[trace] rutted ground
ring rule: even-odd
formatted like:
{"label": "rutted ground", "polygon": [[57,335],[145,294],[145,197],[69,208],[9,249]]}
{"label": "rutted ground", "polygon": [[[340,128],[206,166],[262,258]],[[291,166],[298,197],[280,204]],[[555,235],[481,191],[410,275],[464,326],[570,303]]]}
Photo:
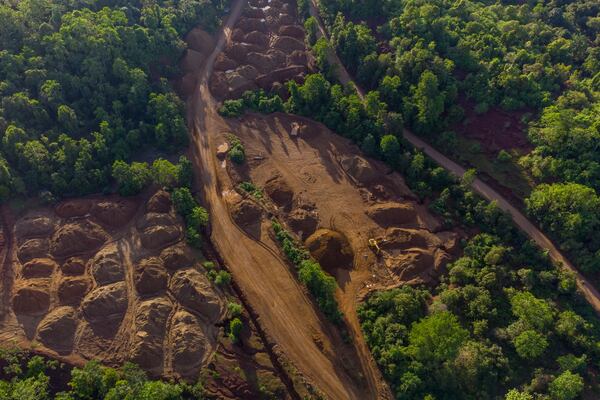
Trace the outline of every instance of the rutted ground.
{"label": "rutted ground", "polygon": [[214,66],[214,72],[210,80],[210,88],[216,99],[239,98],[244,91],[260,89],[279,91],[287,80],[295,79],[300,82],[308,70],[308,55],[304,42],[304,31],[296,17],[296,8],[293,2],[287,2],[280,0],[250,0],[232,31],[231,40],[224,51],[217,56]]}
{"label": "rutted ground", "polygon": [[198,268],[196,255],[185,244],[181,222],[176,215],[166,192],[159,192],[142,205],[136,200],[117,197],[69,200],[58,204],[54,209],[44,208],[30,211],[16,221],[13,229],[14,245],[9,251],[12,261],[11,310],[2,327],[16,340],[38,343],[50,352],[66,357],[101,360],[110,364],[131,360],[154,375],[194,377],[214,353],[217,340],[217,324],[225,315],[225,297]]}
{"label": "rutted ground", "polygon": [[64,201],[53,207],[38,208],[25,212],[11,227],[6,223],[7,209],[3,208],[4,247],[8,260],[3,271],[0,337],[5,346],[16,345],[78,365],[91,358],[114,366],[130,360],[154,376],[171,377],[195,380],[209,367],[218,373],[204,377],[207,388],[224,399],[256,398],[262,385],[284,399],[289,395],[249,317],[244,315],[247,328],[240,347],[231,345],[220,327],[227,315],[228,290],[216,287],[209,279],[201,263],[203,255],[185,244],[182,219],[176,215],[167,192],[158,191],[146,201],[139,198],[97,197]]}

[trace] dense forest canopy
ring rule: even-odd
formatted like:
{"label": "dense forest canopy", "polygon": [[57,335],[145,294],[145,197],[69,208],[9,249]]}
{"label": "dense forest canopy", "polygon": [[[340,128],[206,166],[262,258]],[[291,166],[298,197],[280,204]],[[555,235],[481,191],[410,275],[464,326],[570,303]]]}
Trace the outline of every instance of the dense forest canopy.
{"label": "dense forest canopy", "polygon": [[[542,185],[534,189],[528,203],[530,214],[538,220],[584,270],[594,272],[600,268],[600,245],[586,235],[587,218],[600,219],[600,209],[590,212],[578,206],[593,197],[587,190],[575,190],[572,203],[566,205],[559,196],[545,196],[550,192],[557,194],[578,184],[591,188],[597,195],[600,188],[600,48],[600,3],[591,0],[569,1],[515,1],[438,0],[362,1],[322,0],[319,5],[331,32],[331,44],[362,87],[377,93],[389,110],[401,113],[406,126],[441,146],[453,146],[455,134],[452,130],[458,123],[465,123],[465,107],[482,116],[492,108],[524,112],[530,120],[528,136],[535,149],[517,161],[536,184],[559,185],[554,188]],[[573,217],[569,222],[558,222],[567,212]],[[548,200],[542,207],[540,199],[544,197]]]}
{"label": "dense forest canopy", "polygon": [[209,29],[215,29],[223,3],[200,0],[168,1],[145,1],[33,0],[17,1],[1,0],[0,5],[0,120],[0,200],[16,194],[36,194],[46,190],[55,195],[80,195],[107,189],[114,160],[130,160],[134,152],[148,145],[163,151],[173,151],[188,144],[181,102],[170,88],[167,79],[177,74],[177,61],[185,47],[181,36],[198,23]]}

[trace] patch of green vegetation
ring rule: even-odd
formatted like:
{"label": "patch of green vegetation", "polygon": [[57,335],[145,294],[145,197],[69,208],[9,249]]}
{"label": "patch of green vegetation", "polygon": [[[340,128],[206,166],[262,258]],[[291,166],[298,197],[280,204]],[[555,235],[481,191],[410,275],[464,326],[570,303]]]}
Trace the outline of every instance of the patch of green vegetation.
{"label": "patch of green vegetation", "polygon": [[243,164],[246,158],[245,151],[243,144],[235,135],[231,134],[227,136],[231,147],[228,153],[228,157],[235,163],[239,165]]}
{"label": "patch of green vegetation", "polygon": [[287,257],[297,269],[299,280],[306,286],[320,308],[328,319],[337,324],[342,323],[342,316],[335,298],[335,292],[337,285],[335,279],[324,271],[318,263],[311,259],[308,252],[300,247],[289,233],[276,220],[272,220],[272,227],[279,242],[283,250]]}
{"label": "patch of green vegetation", "polygon": [[70,379],[68,383],[68,390],[57,393],[55,388],[64,383],[56,381],[54,371],[58,369],[58,362],[50,361],[39,356],[31,356],[23,351],[2,349],[0,353],[0,360],[5,364],[0,381],[0,399],[7,400],[94,400],[98,399],[109,400],[137,399],[160,400],[201,400],[206,398],[204,389],[200,383],[194,384],[169,382],[158,380],[150,380],[142,370],[134,364],[126,363],[118,369],[101,366],[97,361],[90,361],[82,368],[73,368],[70,373]]}
{"label": "patch of green vegetation", "polygon": [[444,147],[449,155],[458,160],[462,164],[471,166],[479,172],[487,175],[496,181],[501,185],[509,189],[520,199],[526,199],[530,194],[534,184],[518,162],[520,155],[517,151],[508,152],[503,149],[498,155],[498,157],[492,158],[482,151],[477,141],[468,139],[456,134],[453,147]]}
{"label": "patch of green vegetation", "polygon": [[238,185],[238,188],[243,191],[252,195],[255,199],[260,200],[264,199],[264,194],[262,189],[257,187],[251,182],[245,181]]}

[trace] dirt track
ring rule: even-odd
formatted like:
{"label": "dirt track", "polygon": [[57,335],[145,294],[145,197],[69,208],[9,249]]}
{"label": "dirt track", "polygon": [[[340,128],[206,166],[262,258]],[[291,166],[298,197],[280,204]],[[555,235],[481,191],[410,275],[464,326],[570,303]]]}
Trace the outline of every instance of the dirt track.
{"label": "dirt track", "polygon": [[214,136],[228,127],[216,111],[216,104],[207,86],[215,59],[230,39],[232,26],[240,15],[245,2],[237,0],[234,4],[230,15],[222,30],[214,50],[198,73],[197,86],[193,96],[188,103],[188,120],[192,129],[194,158],[195,165],[199,169],[198,184],[202,190],[203,200],[211,212],[212,241],[233,274],[234,278],[244,292],[255,311],[260,315],[261,323],[293,364],[330,399],[362,399],[377,398],[377,395],[357,385],[344,369],[345,359],[335,351],[325,355],[314,341],[315,336],[325,342],[326,347],[335,348],[334,344],[330,343],[328,328],[316,313],[311,302],[275,250],[267,247],[247,236],[232,220],[222,193],[230,184],[226,171],[216,162]]}
{"label": "dirt track", "polygon": [[[479,179],[475,179],[472,185],[473,189],[489,201],[495,201],[500,209],[510,214],[515,224],[542,248],[548,250],[550,256],[553,261],[564,266],[575,274],[578,287],[594,310],[600,315],[600,293],[562,254],[547,236],[542,232],[515,207],[495,190]],[[414,146],[422,150],[435,161],[454,175],[461,177],[466,169],[448,158],[408,130],[404,130],[403,137]],[[364,98],[363,93],[359,86],[354,82],[336,54],[328,58],[331,64],[337,67],[338,78],[344,84],[353,83],[360,97]],[[316,3],[312,0],[310,4],[310,13],[319,21],[319,35],[326,36]]]}
{"label": "dirt track", "polygon": [[[562,254],[544,233],[542,232],[515,207],[511,205],[508,201],[492,188],[481,180],[476,178],[471,187],[489,201],[495,201],[499,208],[511,215],[513,220],[518,227],[522,230],[542,248],[548,250],[550,257],[556,262],[575,273],[578,287],[584,295],[587,300],[597,313],[600,314],[600,293]],[[466,169],[451,160],[409,131],[404,131],[404,138],[417,148],[421,149],[430,157],[453,174],[460,177],[465,173]]]}

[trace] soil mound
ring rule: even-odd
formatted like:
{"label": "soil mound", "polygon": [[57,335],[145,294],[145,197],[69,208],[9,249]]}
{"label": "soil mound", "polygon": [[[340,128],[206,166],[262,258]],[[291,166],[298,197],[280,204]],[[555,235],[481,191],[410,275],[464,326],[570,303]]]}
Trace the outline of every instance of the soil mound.
{"label": "soil mound", "polygon": [[64,275],[80,275],[84,274],[85,270],[85,261],[78,257],[73,257],[66,260],[61,266],[61,270]]}
{"label": "soil mound", "polygon": [[108,238],[107,234],[99,225],[87,220],[83,220],[64,225],[57,230],[52,239],[51,250],[52,254],[58,257],[66,257],[89,251],[93,251],[100,247]]}
{"label": "soil mound", "polygon": [[245,92],[249,90],[255,90],[256,86],[253,80],[248,79],[237,72],[234,72],[228,75],[228,81],[230,89],[229,95],[234,98],[238,98]]}
{"label": "soil mound", "polygon": [[173,246],[169,247],[165,249],[160,253],[160,257],[162,260],[166,268],[170,270],[175,270],[191,266],[194,263],[195,259],[194,255],[187,245],[184,243],[180,243]]}
{"label": "soil mound", "polygon": [[415,279],[419,279],[422,281],[427,281],[430,276],[429,271],[434,269],[434,258],[432,254],[426,250],[414,249],[410,253],[404,254],[398,262],[392,264],[390,269],[404,282],[409,282]]}
{"label": "soil mound", "polygon": [[200,28],[196,27],[187,34],[184,39],[190,48],[206,55],[210,53],[214,46],[214,40],[212,36],[208,33]]}
{"label": "soil mound", "polygon": [[151,226],[143,230],[140,236],[142,244],[146,249],[160,249],[180,239],[181,233],[179,227],[171,225],[172,226],[157,225],[159,226]]}
{"label": "soil mound", "polygon": [[264,33],[268,32],[268,28],[265,19],[251,18],[242,17],[237,21],[236,27],[246,32],[259,31]]}
{"label": "soil mound", "polygon": [[56,214],[62,218],[70,218],[75,217],[84,216],[89,213],[92,206],[92,201],[87,199],[76,199],[64,201],[57,205],[55,209]]}
{"label": "soil mound", "polygon": [[237,71],[240,75],[247,79],[252,80],[259,76],[259,74],[258,70],[254,67],[250,65],[244,65],[246,66],[239,67]]}
{"label": "soil mound", "polygon": [[387,203],[377,204],[367,208],[366,214],[382,227],[388,227],[411,223],[416,221],[416,212],[413,206],[409,204],[404,204],[392,202]]}
{"label": "soil mound", "polygon": [[74,336],[78,323],[76,311],[71,307],[60,307],[51,311],[39,324],[36,339],[51,349],[58,351],[70,351],[73,345]]}
{"label": "soil mound", "polygon": [[264,186],[264,190],[274,203],[280,207],[286,207],[290,205],[293,200],[294,194],[291,188],[279,175],[275,177],[270,179],[266,182]]}
{"label": "soil mound", "polygon": [[134,201],[126,199],[118,199],[120,200],[108,201],[100,201],[94,204],[91,210],[91,214],[102,224],[114,228],[124,226],[135,214],[137,207],[136,203]]}
{"label": "soil mound", "polygon": [[247,54],[247,63],[253,66],[262,73],[267,73],[273,69],[278,64],[276,59],[270,55],[256,52],[252,52]]}
{"label": "soil mound", "polygon": [[346,237],[341,234],[341,233],[326,229],[319,229],[306,240],[305,245],[311,254],[321,265],[325,269],[330,272],[334,271],[338,268],[343,268],[348,269],[352,268],[354,256],[352,249]]}
{"label": "soil mound", "polygon": [[29,286],[23,287],[17,290],[13,298],[13,309],[16,314],[31,315],[43,315],[48,311],[50,304],[50,297],[48,291],[48,286],[41,282],[39,283],[35,283]]}
{"label": "soil mound", "polygon": [[243,41],[252,44],[254,44],[261,47],[262,48],[266,48],[269,44],[269,37],[265,34],[259,31],[253,31],[247,34],[246,34]]}
{"label": "soil mound", "polygon": [[239,202],[232,205],[232,209],[231,212],[234,220],[238,225],[242,227],[247,227],[259,223],[261,219],[263,211],[262,208],[252,201],[247,199],[244,199]]}
{"label": "soil mound", "polygon": [[184,306],[193,311],[200,313],[210,321],[217,321],[221,314],[222,306],[221,301],[212,287],[207,277],[203,274],[193,269],[181,270],[174,274],[170,283],[170,290],[178,301]]}
{"label": "soil mound", "polygon": [[304,239],[314,233],[317,227],[319,222],[318,213],[313,210],[307,210],[303,208],[295,208],[288,216],[288,224],[292,230],[298,234]]}
{"label": "soil mound", "polygon": [[58,297],[60,305],[69,305],[78,306],[89,290],[91,286],[91,282],[86,278],[72,278],[64,278],[60,283],[58,287]]}
{"label": "soil mound", "polygon": [[167,297],[159,297],[141,302],[138,307],[135,314],[135,325],[138,330],[144,331],[157,336],[164,336],[164,326],[166,325],[167,319],[173,309],[173,305]]}
{"label": "soil mound", "polygon": [[58,266],[56,262],[51,259],[47,258],[38,258],[30,261],[23,265],[21,273],[22,277],[26,279],[35,278],[49,277],[56,270]]}
{"label": "soil mound", "polygon": [[215,62],[213,67],[215,71],[225,71],[234,70],[238,65],[235,61],[226,56],[224,53],[220,53]]}
{"label": "soil mound", "polygon": [[196,374],[200,366],[205,355],[208,344],[207,340],[199,325],[199,321],[196,317],[189,313],[184,311],[178,311],[173,318],[173,325],[170,334],[170,339],[173,344],[172,351],[172,366],[175,371],[183,376],[191,376]]}
{"label": "soil mound", "polygon": [[136,227],[140,230],[143,230],[149,227],[160,225],[174,225],[178,222],[171,214],[150,212],[145,214],[138,222]]}
{"label": "soil mound", "polygon": [[297,81],[302,80],[302,76],[307,73],[307,68],[304,66],[299,66],[296,65],[278,69],[277,69],[268,74],[264,75],[260,77],[256,80],[256,84],[265,90],[269,90],[275,82],[285,82],[292,79],[297,80]]}
{"label": "soil mound", "polygon": [[164,357],[163,347],[164,333],[168,317],[172,310],[173,306],[167,298],[159,298],[146,301],[140,304],[136,312],[135,319],[135,326],[137,331],[134,336],[130,355],[130,359],[141,367],[147,370],[151,370],[162,369]]}
{"label": "soil mound", "polygon": [[368,185],[378,180],[381,174],[371,165],[371,163],[362,157],[358,156],[350,156],[352,157],[347,157],[341,160],[341,164],[346,173],[352,177],[358,182],[365,185]]}
{"label": "soil mound", "polygon": [[15,225],[15,235],[19,240],[36,237],[50,236],[55,228],[55,222],[51,218],[44,216],[32,216],[34,217],[25,218],[19,221]]}
{"label": "soil mound", "polygon": [[276,21],[276,23],[278,26],[285,25],[291,25],[295,23],[296,22],[294,17],[292,15],[286,14],[279,14],[279,16]]}
{"label": "soil mound", "polygon": [[147,259],[141,260],[136,267],[136,272],[135,283],[137,291],[142,295],[152,294],[165,289],[167,285],[168,277],[162,261],[159,257],[153,257]]}
{"label": "soil mound", "polygon": [[306,52],[298,50],[294,50],[288,57],[287,60],[288,64],[293,65],[306,65],[308,62],[308,58]]}
{"label": "soil mound", "polygon": [[229,89],[226,78],[222,72],[215,71],[212,75],[210,79],[210,90],[213,95],[220,100],[225,99],[229,93]]}
{"label": "soil mound", "polygon": [[90,264],[90,271],[97,285],[101,286],[124,280],[124,270],[122,264],[121,252],[118,249],[116,244],[111,243],[98,252]]}
{"label": "soil mound", "polygon": [[196,70],[201,67],[205,59],[205,55],[202,53],[191,49],[187,49],[180,63],[180,66],[183,72],[191,72]]}
{"label": "soil mound", "polygon": [[265,17],[265,12],[260,8],[246,8],[243,14],[245,17],[252,18],[264,19]]}
{"label": "soil mound", "polygon": [[383,248],[388,247],[415,248],[433,248],[441,246],[441,240],[434,234],[426,230],[418,229],[392,228],[386,232],[386,239],[384,244],[382,244]]}
{"label": "soil mound", "polygon": [[297,25],[282,25],[279,29],[279,35],[291,37],[297,40],[302,41],[304,40],[304,29]]}
{"label": "soil mound", "polygon": [[37,258],[47,258],[50,248],[50,243],[48,239],[31,239],[26,241],[19,247],[18,252],[18,257],[21,263],[26,263],[31,260]]}
{"label": "soil mound", "polygon": [[147,213],[170,213],[171,209],[172,202],[169,193],[163,190],[160,190],[153,195],[148,201],[146,205],[146,209]]}
{"label": "soil mound", "polygon": [[120,323],[124,315],[127,308],[127,288],[125,282],[121,282],[97,288],[88,294],[84,299],[82,304],[82,308],[85,318],[91,323],[95,325],[115,325],[112,323]]}

